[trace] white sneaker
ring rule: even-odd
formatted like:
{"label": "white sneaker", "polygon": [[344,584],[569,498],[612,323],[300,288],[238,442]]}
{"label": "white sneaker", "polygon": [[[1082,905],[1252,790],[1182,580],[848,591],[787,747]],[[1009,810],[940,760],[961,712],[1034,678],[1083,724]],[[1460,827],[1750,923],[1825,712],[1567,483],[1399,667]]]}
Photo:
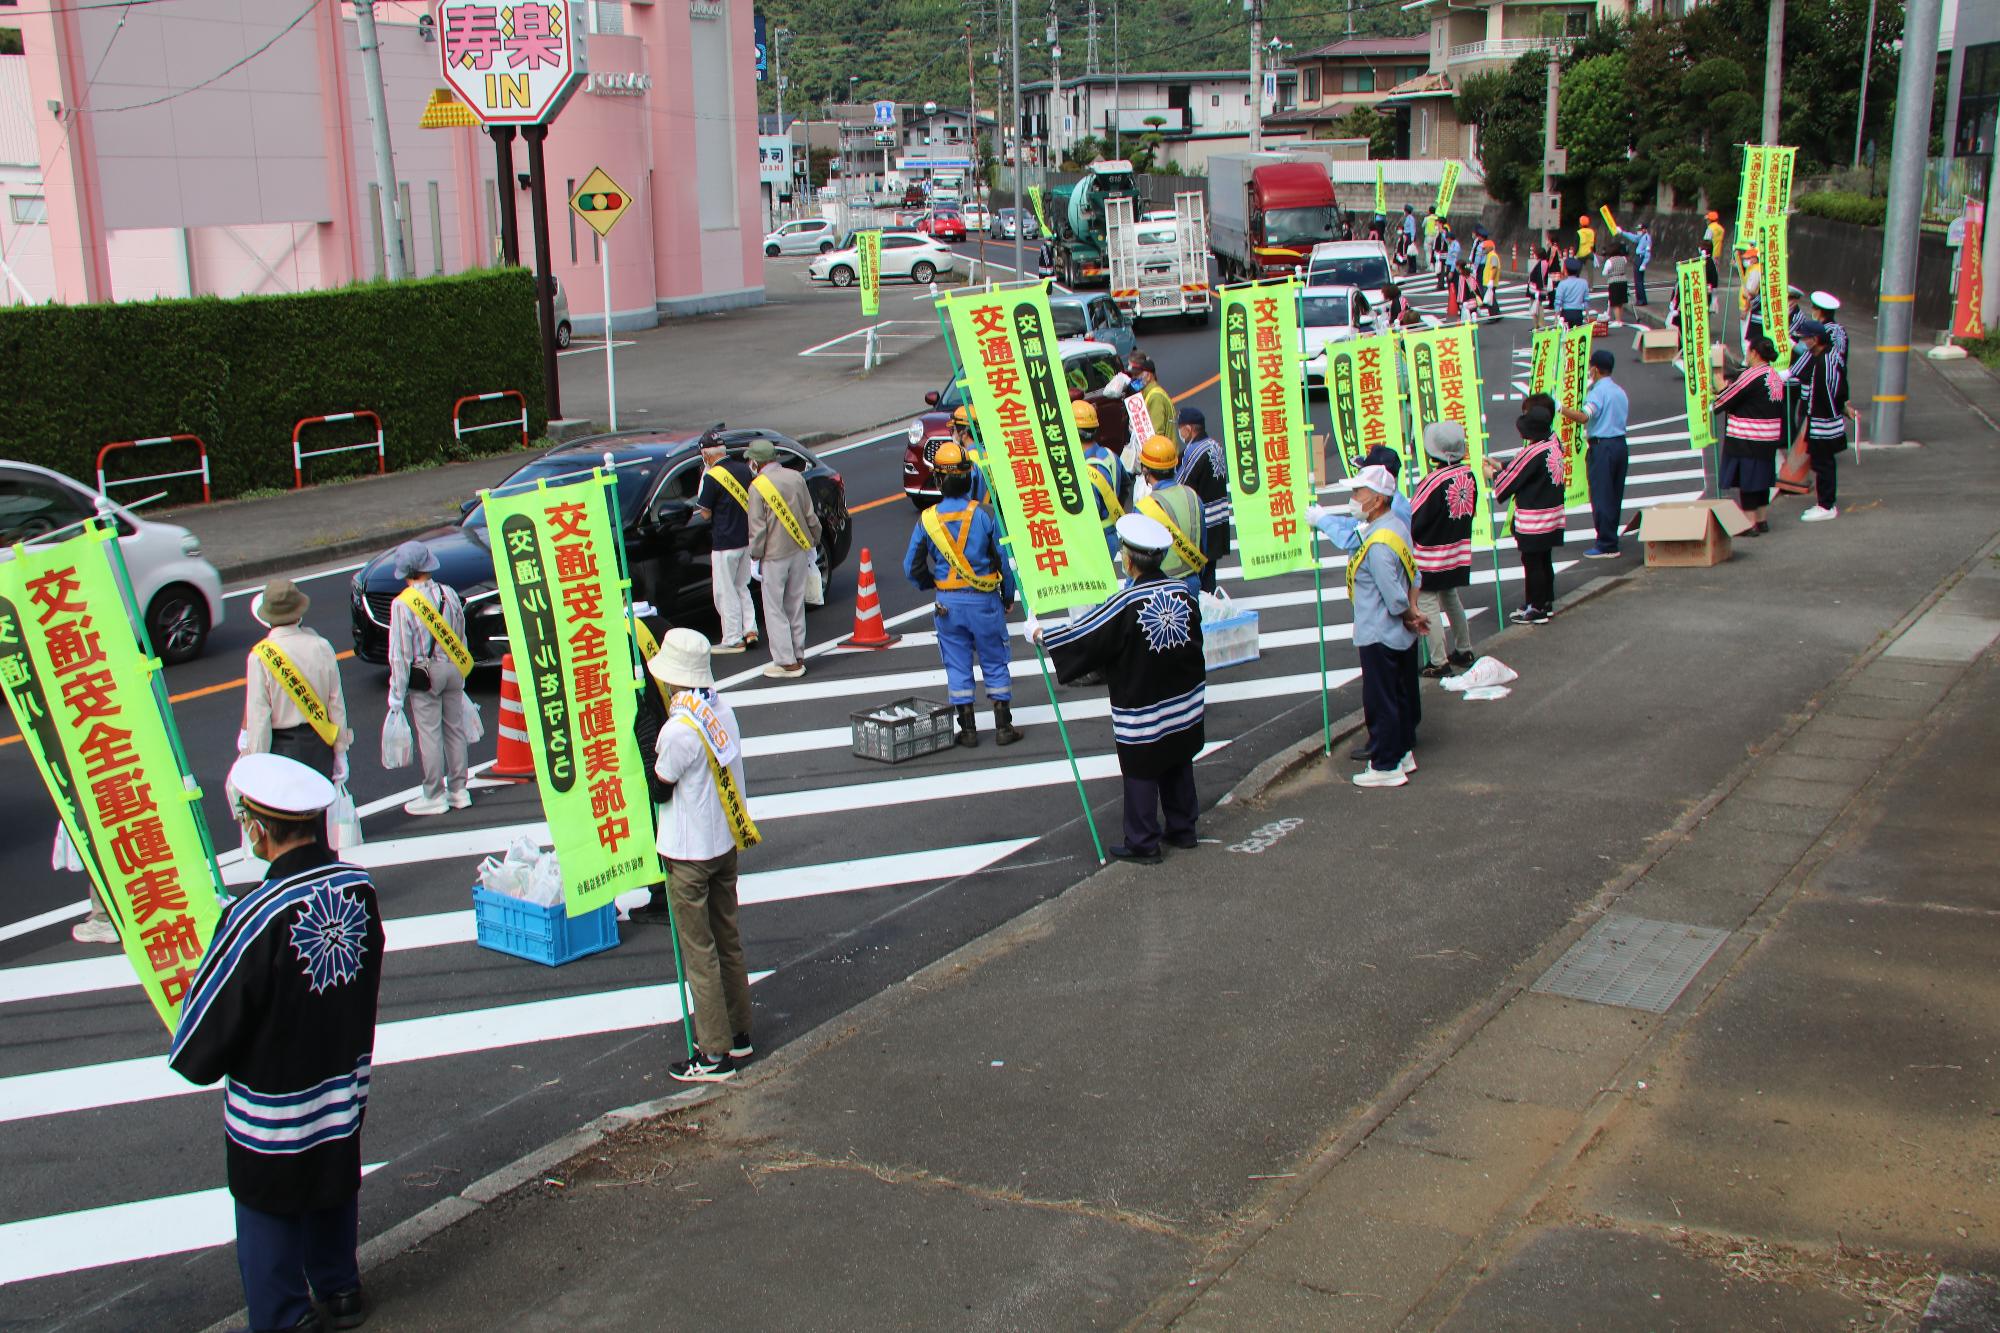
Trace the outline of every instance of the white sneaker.
{"label": "white sneaker", "polygon": [[1351,780],[1355,786],[1365,788],[1388,787],[1399,787],[1407,784],[1408,778],[1401,769],[1383,771],[1374,769],[1372,766],[1354,775]]}
{"label": "white sneaker", "polygon": [[451,807],[443,795],[435,797],[419,797],[406,803],[403,808],[407,815],[419,816],[442,815]]}
{"label": "white sneaker", "polygon": [[738,654],[746,651],[746,644],[740,640],[735,641],[724,641],[713,646],[711,653],[718,655]]}
{"label": "white sneaker", "polygon": [[115,927],[107,917],[92,917],[74,926],[71,931],[72,939],[79,943],[94,944],[119,944],[120,940]]}
{"label": "white sneaker", "polygon": [[461,810],[469,808],[473,802],[469,790],[458,790],[450,793],[448,797],[449,808],[456,810]]}
{"label": "white sneaker", "polygon": [[1828,521],[1838,517],[1838,507],[1828,508],[1816,505],[1804,511],[1800,516],[1801,521],[1809,522]]}
{"label": "white sneaker", "polygon": [[1418,767],[1413,751],[1405,753],[1399,762],[1398,771],[1406,775],[1416,772]]}
{"label": "white sneaker", "polygon": [[789,679],[801,677],[807,673],[803,663],[786,666],[773,662],[763,669],[762,673],[765,677],[780,679]]}

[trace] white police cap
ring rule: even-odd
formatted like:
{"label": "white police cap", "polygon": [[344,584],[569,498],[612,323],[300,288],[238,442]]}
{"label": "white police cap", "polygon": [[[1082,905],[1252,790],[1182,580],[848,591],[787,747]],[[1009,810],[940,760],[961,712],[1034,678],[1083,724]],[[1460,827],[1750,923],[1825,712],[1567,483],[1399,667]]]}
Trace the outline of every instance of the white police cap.
{"label": "white police cap", "polygon": [[1143,554],[1161,554],[1172,547],[1172,537],[1167,528],[1157,520],[1144,514],[1132,513],[1119,517],[1115,526],[1118,539],[1124,546]]}
{"label": "white police cap", "polygon": [[282,819],[304,819],[326,811],[335,800],[335,788],[327,777],[299,761],[275,754],[256,753],[240,756],[231,769],[227,781],[245,812]]}

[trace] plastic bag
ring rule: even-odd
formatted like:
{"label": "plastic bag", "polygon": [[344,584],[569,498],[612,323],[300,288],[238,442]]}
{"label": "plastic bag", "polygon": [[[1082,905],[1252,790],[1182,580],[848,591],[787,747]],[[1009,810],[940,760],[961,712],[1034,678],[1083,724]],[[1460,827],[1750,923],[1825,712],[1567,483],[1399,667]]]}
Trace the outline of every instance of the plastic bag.
{"label": "plastic bag", "polygon": [[51,869],[69,872],[83,872],[85,866],[64,824],[58,821],[52,848]]}
{"label": "plastic bag", "polygon": [[805,605],[814,607],[823,606],[825,601],[824,580],[816,561],[809,561],[807,566],[804,599]]}
{"label": "plastic bag", "polygon": [[1440,683],[1448,691],[1456,692],[1491,686],[1505,685],[1519,679],[1518,673],[1497,659],[1482,655],[1461,674],[1444,678]]}
{"label": "plastic bag", "polygon": [[412,763],[414,746],[412,733],[406,713],[400,709],[393,709],[386,714],[381,737],[381,760],[384,768],[392,770],[407,767]]}
{"label": "plastic bag", "polygon": [[564,902],[563,882],[558,857],[553,850],[539,857],[530,871],[523,899],[532,904],[545,907],[556,907]]}
{"label": "plastic bag", "polygon": [[461,725],[467,745],[477,744],[484,738],[483,720],[478,704],[467,695],[461,692],[460,697],[463,704]]}
{"label": "plastic bag", "polygon": [[335,800],[328,813],[328,837],[330,847],[337,852],[344,852],[363,845],[364,838],[356,806],[344,783],[337,785]]}

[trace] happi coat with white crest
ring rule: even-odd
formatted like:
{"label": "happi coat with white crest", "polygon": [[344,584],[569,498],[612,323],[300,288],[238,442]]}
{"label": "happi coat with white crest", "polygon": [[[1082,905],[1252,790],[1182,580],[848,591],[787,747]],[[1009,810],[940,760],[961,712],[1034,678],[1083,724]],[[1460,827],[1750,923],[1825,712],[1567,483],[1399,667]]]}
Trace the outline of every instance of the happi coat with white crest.
{"label": "happi coat with white crest", "polygon": [[1095,671],[1107,680],[1114,735],[1121,773],[1129,777],[1152,779],[1196,757],[1204,742],[1205,662],[1198,600],[1182,580],[1156,576],[1133,583],[1099,606],[1078,615],[1070,624],[1046,629],[1042,639],[1063,684]]}

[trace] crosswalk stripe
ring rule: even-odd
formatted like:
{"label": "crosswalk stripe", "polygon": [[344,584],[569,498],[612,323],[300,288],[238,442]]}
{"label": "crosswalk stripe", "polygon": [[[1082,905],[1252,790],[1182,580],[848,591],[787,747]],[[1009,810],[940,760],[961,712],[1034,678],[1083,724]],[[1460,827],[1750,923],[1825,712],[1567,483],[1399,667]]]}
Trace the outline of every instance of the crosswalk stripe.
{"label": "crosswalk stripe", "polygon": [[[217,1188],[74,1211],[0,1224],[0,1285],[197,1250],[229,1243],[235,1239],[235,1204],[227,1188]],[[370,1175],[386,1163],[363,1163],[362,1176]]]}
{"label": "crosswalk stripe", "polygon": [[[950,878],[977,872],[1030,844],[1033,839],[1018,838],[742,874],[739,880],[739,903],[767,903]],[[46,999],[137,986],[136,975],[121,955],[0,969],[0,1004]],[[476,941],[476,916],[471,909],[392,918],[385,921],[386,951],[391,954]]]}
{"label": "crosswalk stripe", "polygon": [[[680,1022],[683,1014],[676,984],[631,987],[465,1011],[378,1025],[372,1062],[376,1071],[391,1065]],[[24,1119],[217,1091],[217,1086],[201,1087],[188,1083],[168,1067],[164,1054],[0,1078],[0,1123]],[[767,971],[750,974],[753,985],[772,974]]]}

